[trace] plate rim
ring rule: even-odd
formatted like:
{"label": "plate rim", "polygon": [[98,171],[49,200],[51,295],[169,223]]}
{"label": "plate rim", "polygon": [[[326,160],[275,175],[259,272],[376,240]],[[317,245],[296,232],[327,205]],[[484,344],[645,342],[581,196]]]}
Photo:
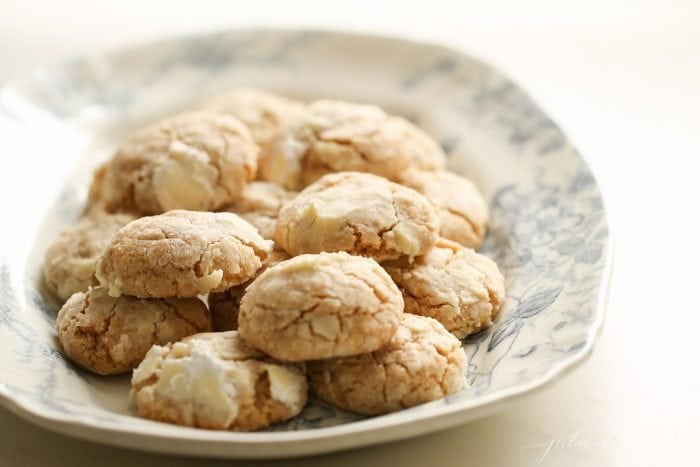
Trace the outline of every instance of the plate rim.
{"label": "plate rim", "polygon": [[[480,418],[549,387],[582,365],[590,356],[601,333],[607,313],[616,247],[615,233],[609,204],[594,169],[579,151],[574,152],[590,173],[600,197],[607,231],[604,256],[595,305],[595,317],[587,331],[585,344],[568,358],[558,362],[541,375],[528,382],[496,391],[473,405],[467,400],[436,407],[431,411],[404,418],[384,420],[380,416],[337,426],[282,432],[235,432],[185,428],[175,433],[162,434],[144,427],[117,425],[97,418],[67,417],[42,411],[38,406],[14,393],[0,381],[0,404],[19,417],[43,428],[71,437],[143,451],[217,458],[261,459],[266,458],[300,457],[350,449],[354,447],[369,446],[431,433]],[[98,59],[150,47],[222,34],[251,33],[309,34],[324,35],[354,39],[388,41],[422,47],[428,47],[467,58],[502,76],[511,83],[541,111],[540,106],[520,84],[482,58],[453,46],[394,35],[352,30],[338,30],[318,28],[279,28],[251,27],[221,29],[167,37],[104,50],[48,63],[11,77],[0,86],[0,93],[23,77],[27,77],[38,70],[56,67],[78,60]],[[556,128],[566,135],[547,113],[543,112]],[[285,448],[278,450],[263,450],[271,445]],[[335,444],[322,442],[334,438]],[[420,424],[420,429],[406,429]],[[194,444],[202,449],[191,449]],[[103,437],[111,435],[108,442]]]}

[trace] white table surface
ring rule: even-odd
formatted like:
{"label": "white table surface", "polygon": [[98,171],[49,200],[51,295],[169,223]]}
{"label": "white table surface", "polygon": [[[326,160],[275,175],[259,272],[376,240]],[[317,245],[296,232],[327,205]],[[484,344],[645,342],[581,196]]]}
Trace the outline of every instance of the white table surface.
{"label": "white table surface", "polygon": [[[700,1],[578,1],[415,2],[356,1],[352,6],[327,2],[242,2],[199,0],[195,2],[125,0],[109,3],[78,1],[0,0],[0,81],[46,62],[167,36],[243,26],[308,26],[391,34],[450,44],[483,58],[507,72],[533,95],[564,129],[590,163],[607,195],[617,239],[616,262],[605,328],[590,360],[562,381],[500,413],[447,431],[392,444],[319,457],[279,462],[284,465],[383,465],[397,461],[406,466],[496,465],[613,466],[700,465],[700,372],[698,338],[700,311],[695,294],[699,289],[700,215]],[[234,462],[176,458],[107,447],[44,431],[0,408],[0,466],[179,466],[238,465]]]}

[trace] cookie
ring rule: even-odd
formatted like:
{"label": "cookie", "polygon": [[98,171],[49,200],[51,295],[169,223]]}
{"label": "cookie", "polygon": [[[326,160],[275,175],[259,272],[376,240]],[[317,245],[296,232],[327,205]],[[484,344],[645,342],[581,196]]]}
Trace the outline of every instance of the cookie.
{"label": "cookie", "polygon": [[140,299],[128,296],[110,297],[104,287],[98,287],[73,294],[59,311],[56,322],[56,331],[63,353],[77,364],[95,373],[104,375],[128,372],[139,364],[153,344],[163,344],[176,341],[188,335],[211,330],[212,326],[211,316],[203,302],[196,298]]}
{"label": "cookie", "polygon": [[89,287],[99,285],[95,276],[96,262],[105,247],[118,230],[132,220],[132,216],[124,214],[112,215],[95,212],[88,216],[83,218],[74,226],[64,230],[47,250],[44,257],[43,270],[44,281],[48,289],[64,303],[74,292],[85,292]]}
{"label": "cookie", "polygon": [[257,228],[262,237],[268,239],[273,239],[279,212],[283,204],[293,199],[298,193],[289,191],[273,183],[261,181],[254,181],[247,185],[241,197],[232,204],[225,208],[226,211],[233,212],[239,215],[253,226]]}
{"label": "cookie", "polygon": [[176,210],[164,214],[137,219],[120,230],[109,242],[97,264],[96,276],[101,284],[108,287],[110,295],[117,296],[124,294],[143,298],[192,297],[214,291],[221,291],[251,279],[262,265],[262,261],[272,250],[273,242],[262,239],[255,228],[233,213],[217,213]]}
{"label": "cookie", "polygon": [[384,346],[373,352],[350,357],[314,361],[307,364],[311,390],[314,395],[342,409],[365,414],[376,415],[399,410],[441,398],[464,389],[466,385],[465,374],[467,366],[467,359],[459,340],[452,335],[437,321],[426,317],[404,314],[402,322],[393,338]]}
{"label": "cookie", "polygon": [[368,172],[396,181],[402,172],[410,168],[425,170],[438,170],[445,166],[445,155],[440,146],[427,134],[403,118],[389,115],[377,106],[330,100],[317,100],[309,105],[304,118],[275,140],[266,157],[260,161],[260,177],[297,191],[328,173],[347,171]]}
{"label": "cookie", "polygon": [[261,158],[263,158],[267,147],[279,131],[283,129],[303,116],[306,106],[302,102],[269,92],[251,88],[238,88],[229,93],[217,96],[207,101],[202,107],[206,110],[229,114],[237,118],[248,127],[254,140],[261,147]]}
{"label": "cookie", "polygon": [[102,168],[98,170],[91,189],[90,203],[100,203],[109,212],[130,212],[140,215],[154,215],[176,209],[201,210],[216,210],[233,201],[242,193],[247,182],[255,177],[259,150],[246,127],[233,116],[201,111],[180,113],[134,133],[120,146],[112,159]]}
{"label": "cookie", "polygon": [[470,180],[450,172],[444,171],[408,171],[401,176],[401,183],[423,194],[436,206],[440,221],[440,236],[474,249],[478,249],[484,238],[489,220],[488,208],[482,195]]}
{"label": "cookie", "polygon": [[382,264],[403,293],[406,312],[435,318],[459,339],[489,327],[498,314],[505,299],[505,285],[503,276],[494,262],[485,256],[451,241],[440,239],[434,248],[411,264],[401,260]]}
{"label": "cookie", "polygon": [[352,355],[375,350],[390,340],[398,327],[403,311],[401,293],[385,271],[372,259],[348,255],[347,253],[322,253],[317,255],[304,255],[292,258],[266,270],[248,287],[241,301],[238,322],[240,335],[251,346],[279,360],[296,361]]}
{"label": "cookie", "polygon": [[293,200],[285,204],[279,213],[275,236],[277,244],[291,254],[344,251],[357,255],[368,256],[380,261],[406,256],[410,259],[423,254],[437,241],[439,223],[435,209],[425,197],[415,191],[371,174],[350,172],[326,175],[305,189]]}
{"label": "cookie", "polygon": [[[209,308],[213,318],[215,331],[221,331],[236,330],[238,327],[238,317],[240,302],[244,294],[247,287],[251,284],[253,279],[244,283],[230,288],[223,292],[209,292],[208,299]],[[256,277],[270,267],[290,258],[289,254],[282,250],[275,250],[262,261],[262,266],[256,273]]]}
{"label": "cookie", "polygon": [[253,430],[292,418],[300,412],[307,400],[308,386],[302,366],[274,361],[246,345],[235,331],[212,333],[195,335],[177,343],[153,347],[133,374],[131,398],[135,401],[139,416],[159,421],[201,428],[238,431]]}

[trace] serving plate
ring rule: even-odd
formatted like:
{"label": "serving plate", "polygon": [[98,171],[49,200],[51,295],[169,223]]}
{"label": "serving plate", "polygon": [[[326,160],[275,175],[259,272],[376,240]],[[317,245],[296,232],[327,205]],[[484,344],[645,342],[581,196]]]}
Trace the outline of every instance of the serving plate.
{"label": "serving plate", "polygon": [[[588,357],[603,319],[612,248],[604,203],[593,175],[560,130],[515,83],[484,63],[448,48],[389,38],[316,31],[246,30],[169,40],[42,68],[9,83],[0,90],[0,128],[12,155],[12,184],[3,184],[3,198],[12,202],[5,215],[21,216],[21,228],[6,228],[0,252],[0,401],[14,412],[44,427],[73,436],[137,449],[203,456],[263,458],[315,454],[410,437],[463,423],[491,412],[565,374]],[[506,277],[509,298],[495,326],[463,341],[469,360],[467,376],[471,388],[448,398],[380,417],[361,417],[313,400],[296,419],[265,431],[246,433],[220,432],[181,427],[136,418],[127,400],[129,377],[98,377],[77,369],[58,352],[53,325],[58,305],[42,293],[40,269],[44,250],[62,228],[76,221],[84,205],[91,172],[132,129],[240,84],[257,86],[304,99],[329,97],[375,103],[412,120],[436,137],[448,153],[450,169],[470,177],[488,198],[493,222],[481,251],[497,261]],[[16,187],[23,187],[20,203]]]}

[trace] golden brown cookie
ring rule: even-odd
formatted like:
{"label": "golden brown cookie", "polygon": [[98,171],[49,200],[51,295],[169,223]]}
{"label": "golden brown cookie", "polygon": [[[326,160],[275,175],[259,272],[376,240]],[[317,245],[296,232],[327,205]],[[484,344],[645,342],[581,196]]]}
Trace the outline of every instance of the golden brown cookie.
{"label": "golden brown cookie", "polygon": [[[209,308],[213,318],[215,331],[223,331],[236,330],[238,327],[238,317],[240,302],[247,288],[254,279],[252,279],[242,284],[230,288],[223,292],[211,292],[208,296],[208,300]],[[275,249],[262,261],[262,266],[256,273],[256,277],[258,276],[268,268],[290,258],[290,255],[284,251]]]}
{"label": "golden brown cookie", "polygon": [[272,250],[273,242],[262,239],[255,228],[233,213],[216,213],[176,210],[160,215],[140,218],[130,223],[115,235],[105,249],[97,265],[96,276],[101,284],[108,287],[110,295],[117,296],[124,294],[145,298],[192,297],[214,291],[221,291],[251,279],[262,265],[262,261]]}
{"label": "golden brown cookie", "polygon": [[280,360],[295,361],[351,355],[375,350],[390,340],[396,331],[403,313],[403,303],[400,292],[383,269],[372,259],[340,253],[323,253],[316,255],[300,255],[268,269],[254,280],[242,298],[238,320],[240,336],[250,345]]}
{"label": "golden brown cookie", "polygon": [[243,431],[256,429],[292,418],[300,412],[307,400],[308,386],[302,365],[277,362],[247,346],[235,331],[212,333],[195,335],[174,344],[153,347],[133,374],[131,394],[136,403],[139,416],[175,424],[211,429]]}
{"label": "golden brown cookie", "polygon": [[89,216],[83,218],[74,226],[64,230],[47,250],[44,257],[43,270],[44,281],[48,289],[64,303],[74,292],[87,291],[88,287],[99,285],[95,276],[96,263],[104,248],[121,227],[133,220],[132,216],[124,214],[111,215],[98,212],[94,212]]}
{"label": "golden brown cookie", "polygon": [[210,111],[225,113],[234,116],[248,127],[254,140],[261,147],[261,159],[263,158],[268,146],[278,132],[302,117],[305,112],[305,103],[269,92],[252,88],[238,88],[226,94],[216,96],[204,103],[203,108]]}
{"label": "golden brown cookie", "polygon": [[255,177],[259,150],[248,130],[240,121],[229,115],[201,111],[180,113],[134,133],[120,146],[112,159],[96,173],[91,190],[90,202],[100,204],[109,212],[130,212],[142,215],[158,214],[174,209],[203,210],[216,210],[233,201],[242,193],[246,183]]}
{"label": "golden brown cookie", "polygon": [[376,106],[329,100],[317,100],[309,105],[304,118],[275,140],[265,158],[260,161],[260,177],[297,191],[328,173],[347,171],[368,172],[396,181],[402,172],[408,169],[435,170],[442,169],[445,164],[445,155],[439,145],[427,134],[403,118],[389,115]]}
{"label": "golden brown cookie", "polygon": [[468,335],[479,331],[491,325],[499,312],[505,299],[505,289],[504,278],[495,263],[485,256],[451,241],[440,239],[434,248],[411,264],[402,260],[383,263],[385,268],[402,291],[404,298],[406,312],[435,318],[443,324],[445,328],[461,339]]}
{"label": "golden brown cookie", "polygon": [[268,239],[273,239],[279,212],[283,204],[293,199],[298,193],[289,191],[273,183],[261,181],[254,181],[247,185],[241,197],[232,204],[226,207],[224,210],[238,214],[252,225],[257,228],[262,237]]}
{"label": "golden brown cookie", "polygon": [[388,344],[373,352],[350,357],[312,361],[307,364],[312,393],[318,397],[345,410],[374,415],[395,411],[438,399],[462,390],[466,385],[465,375],[467,364],[467,358],[459,340],[445,330],[439,322],[427,317],[405,314],[400,327]]}
{"label": "golden brown cookie", "polygon": [[212,326],[211,316],[203,302],[196,298],[140,299],[127,296],[116,298],[110,297],[104,287],[99,287],[73,294],[59,311],[56,322],[56,331],[64,354],[79,365],[95,373],[104,375],[128,372],[139,364],[153,344],[163,344],[176,341],[188,335],[211,330]]}
{"label": "golden brown cookie", "polygon": [[408,171],[401,176],[401,183],[423,194],[436,206],[440,220],[440,235],[443,237],[471,248],[478,249],[484,238],[489,220],[488,208],[482,195],[470,180],[450,172],[444,171]]}
{"label": "golden brown cookie", "polygon": [[285,204],[279,213],[275,239],[278,245],[293,255],[326,251],[344,251],[357,255],[369,256],[379,261],[394,259],[405,256],[411,259],[424,253],[431,248],[437,239],[439,223],[435,209],[425,197],[415,191],[371,174],[354,172],[344,172],[326,175],[305,189],[293,200]]}

